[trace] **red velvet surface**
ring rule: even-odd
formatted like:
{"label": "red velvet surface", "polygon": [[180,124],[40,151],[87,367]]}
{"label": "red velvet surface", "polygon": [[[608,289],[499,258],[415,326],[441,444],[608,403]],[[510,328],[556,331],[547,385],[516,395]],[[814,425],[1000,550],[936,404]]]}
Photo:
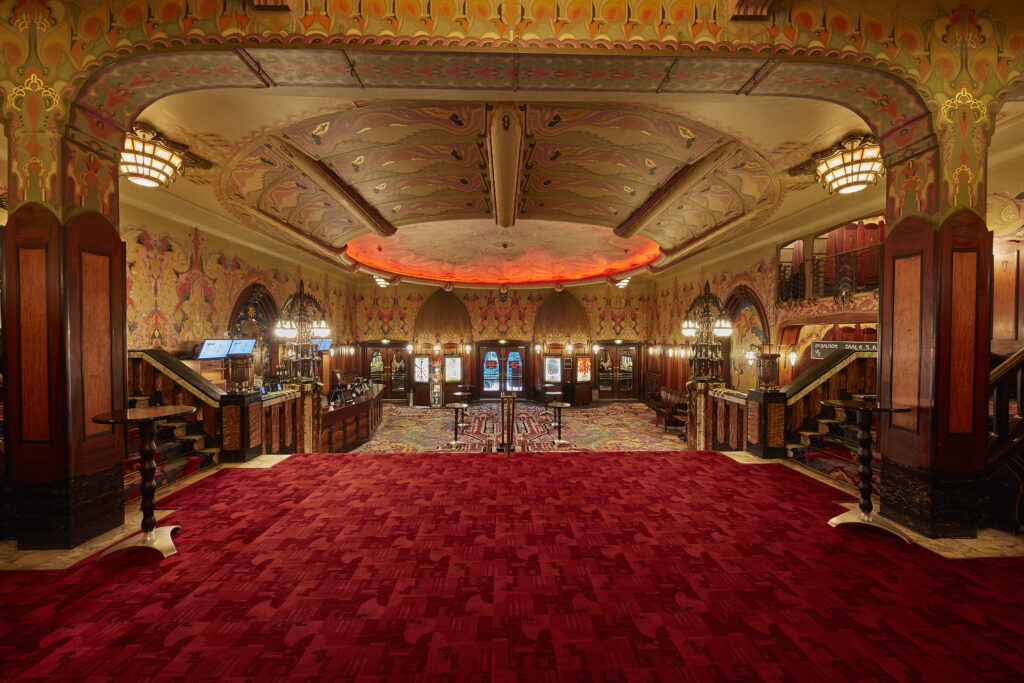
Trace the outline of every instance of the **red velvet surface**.
{"label": "red velvet surface", "polygon": [[1019,679],[1024,668],[1024,559],[948,560],[873,529],[826,526],[844,495],[780,465],[739,465],[718,453],[527,453],[508,462],[499,454],[297,455],[272,469],[226,469],[162,502],[178,511],[160,524],[178,523],[178,555],[165,559],[142,549],[99,563],[88,560],[67,571],[0,572],[0,678],[159,680],[273,679],[511,681],[717,680],[762,678],[799,680],[902,679],[936,680]]}

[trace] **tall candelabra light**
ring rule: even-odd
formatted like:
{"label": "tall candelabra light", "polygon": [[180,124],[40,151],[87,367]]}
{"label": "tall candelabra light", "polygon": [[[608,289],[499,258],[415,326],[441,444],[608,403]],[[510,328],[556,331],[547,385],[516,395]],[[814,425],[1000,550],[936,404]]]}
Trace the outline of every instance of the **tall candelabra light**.
{"label": "tall candelabra light", "polygon": [[298,290],[290,295],[286,300],[274,328],[274,335],[286,342],[286,355],[293,366],[291,374],[301,378],[311,378],[315,376],[315,338],[324,338],[330,336],[330,330],[322,307],[317,299],[304,291],[304,283],[300,281]]}
{"label": "tall candelabra light", "polygon": [[723,357],[721,351],[722,340],[732,334],[732,326],[719,299],[710,292],[710,284],[706,282],[702,293],[691,304],[681,328],[683,336],[694,340],[691,346],[690,359],[693,380],[719,382],[723,381],[721,372]]}

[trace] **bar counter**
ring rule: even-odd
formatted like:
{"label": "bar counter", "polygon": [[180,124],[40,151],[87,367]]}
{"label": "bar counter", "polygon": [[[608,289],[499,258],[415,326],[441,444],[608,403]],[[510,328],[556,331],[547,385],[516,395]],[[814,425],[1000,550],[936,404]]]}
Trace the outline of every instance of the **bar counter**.
{"label": "bar counter", "polygon": [[355,400],[325,409],[322,414],[321,429],[321,449],[325,452],[339,453],[349,451],[369,440],[382,419],[382,406],[383,386],[373,385],[373,390]]}

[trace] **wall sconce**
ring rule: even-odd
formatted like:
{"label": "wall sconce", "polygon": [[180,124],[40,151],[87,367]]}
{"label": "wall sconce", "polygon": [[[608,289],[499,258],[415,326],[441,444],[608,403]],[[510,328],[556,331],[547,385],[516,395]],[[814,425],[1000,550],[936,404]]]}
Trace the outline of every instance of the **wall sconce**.
{"label": "wall sconce", "polygon": [[673,356],[673,349],[670,347],[667,352],[667,356],[670,358],[674,357]]}
{"label": "wall sconce", "polygon": [[470,354],[472,350],[472,346],[469,344],[465,344],[464,349],[466,355]]}
{"label": "wall sconce", "polygon": [[565,348],[566,348],[567,353],[572,354],[573,352],[573,346],[571,343],[567,344]]}
{"label": "wall sconce", "polygon": [[534,349],[537,354],[540,354],[542,350],[542,346],[539,344],[534,344]]}
{"label": "wall sconce", "polygon": [[440,344],[436,343],[433,346],[433,351],[436,353],[440,352],[441,348]]}
{"label": "wall sconce", "polygon": [[382,338],[380,342],[384,345],[386,345],[390,343],[390,339],[386,338]]}
{"label": "wall sconce", "polygon": [[413,352],[414,348],[413,344],[410,343],[406,345],[406,351],[411,354]]}

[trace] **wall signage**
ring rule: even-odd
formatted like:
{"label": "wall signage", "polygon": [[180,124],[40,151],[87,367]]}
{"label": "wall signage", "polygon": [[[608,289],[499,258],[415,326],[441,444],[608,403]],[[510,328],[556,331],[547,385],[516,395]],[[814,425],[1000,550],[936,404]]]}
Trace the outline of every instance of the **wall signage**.
{"label": "wall signage", "polygon": [[851,341],[812,341],[810,360],[821,360],[827,357],[834,352],[845,350],[873,352],[877,352],[877,342]]}

